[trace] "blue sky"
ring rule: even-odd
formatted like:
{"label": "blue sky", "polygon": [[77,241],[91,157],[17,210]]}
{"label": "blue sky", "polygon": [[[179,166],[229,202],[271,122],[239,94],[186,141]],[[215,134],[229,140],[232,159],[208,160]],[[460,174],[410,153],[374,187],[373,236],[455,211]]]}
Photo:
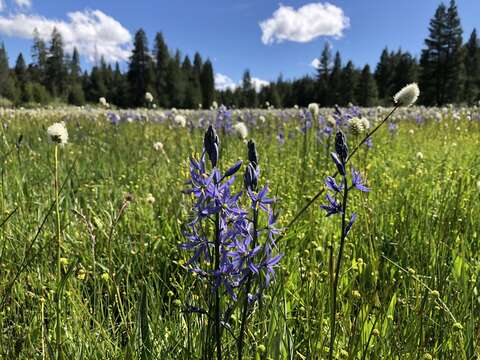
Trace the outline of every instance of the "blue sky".
{"label": "blue sky", "polygon": [[[264,80],[274,80],[281,72],[287,79],[314,72],[311,62],[320,54],[325,41],[330,41],[333,51],[340,50],[343,59],[352,59],[358,67],[368,63],[374,66],[383,48],[408,50],[415,55],[419,54],[428,31],[428,24],[441,0],[331,0],[328,6],[326,2],[284,0],[280,2],[268,0],[142,0],[130,1],[108,0],[1,0],[0,25],[0,39],[4,41],[12,62],[20,50],[29,56],[31,44],[30,35],[35,27],[40,28],[41,35],[46,37],[54,25],[59,27],[66,40],[67,46],[78,46],[84,57],[84,63],[87,67],[101,53],[111,60],[123,59],[127,57],[131,38],[138,28],[143,27],[147,33],[151,45],[155,31],[162,31],[170,48],[180,48],[183,54],[193,54],[196,50],[213,61],[215,72],[225,76],[224,80],[238,82],[246,68],[250,69],[253,77]],[[464,30],[464,38],[468,37],[474,27],[480,27],[480,0],[457,0]],[[261,22],[265,26],[262,33]]]}

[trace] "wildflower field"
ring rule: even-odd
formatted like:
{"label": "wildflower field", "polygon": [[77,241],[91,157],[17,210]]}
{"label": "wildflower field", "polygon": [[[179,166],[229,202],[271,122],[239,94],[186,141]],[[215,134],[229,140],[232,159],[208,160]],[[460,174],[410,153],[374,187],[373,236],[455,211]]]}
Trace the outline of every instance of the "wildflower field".
{"label": "wildflower field", "polygon": [[[480,108],[442,107],[355,108],[319,109],[313,105],[308,109],[228,110],[222,107],[203,111],[150,110],[118,111],[93,108],[70,108],[2,111],[1,143],[0,359],[311,359],[476,359],[480,352],[480,200]],[[56,122],[62,130],[48,128]]]}

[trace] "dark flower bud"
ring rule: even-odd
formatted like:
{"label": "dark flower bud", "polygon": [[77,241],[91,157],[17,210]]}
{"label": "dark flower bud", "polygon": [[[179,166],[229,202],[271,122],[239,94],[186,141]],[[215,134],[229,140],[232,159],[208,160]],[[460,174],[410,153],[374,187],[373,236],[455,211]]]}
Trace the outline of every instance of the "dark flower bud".
{"label": "dark flower bud", "polygon": [[248,143],[247,148],[248,146],[248,160],[253,164],[254,168],[256,168],[258,164],[258,155],[256,149],[255,143],[253,140],[249,140]]}
{"label": "dark flower bud", "polygon": [[219,153],[219,141],[218,137],[214,128],[210,125],[205,134],[204,139],[204,148],[206,153],[207,153],[212,164],[212,167],[216,167],[218,161]]}
{"label": "dark flower bud", "polygon": [[342,131],[338,131],[336,134],[335,142],[335,146],[336,152],[342,164],[345,164],[348,157],[348,147],[347,145],[345,136]]}
{"label": "dark flower bud", "polygon": [[341,161],[336,153],[331,153],[331,156],[337,168],[340,175],[344,176],[346,175],[345,168],[344,164]]}
{"label": "dark flower bud", "polygon": [[245,187],[248,189],[255,191],[257,187],[258,182],[258,178],[257,173],[251,162],[247,167],[244,175],[244,179]]}

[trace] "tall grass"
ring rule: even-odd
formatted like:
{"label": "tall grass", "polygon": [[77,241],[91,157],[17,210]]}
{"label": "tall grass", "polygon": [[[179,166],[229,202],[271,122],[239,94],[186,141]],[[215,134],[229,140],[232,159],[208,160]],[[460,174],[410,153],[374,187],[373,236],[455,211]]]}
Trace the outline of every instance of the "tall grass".
{"label": "tall grass", "polygon": [[[203,129],[174,128],[166,124],[134,122],[113,127],[105,121],[92,121],[88,114],[67,122],[71,142],[59,154],[60,229],[62,236],[62,257],[66,259],[61,265],[62,351],[65,359],[200,359],[208,318],[185,310],[188,304],[202,302],[203,283],[182,269],[187,257],[176,247],[183,241],[182,226],[188,214],[191,200],[180,193],[187,177],[188,155],[202,146]],[[446,113],[440,123],[429,117],[423,125],[416,125],[413,114],[399,122],[398,134],[392,136],[385,127],[379,130],[362,169],[373,192],[349,199],[349,206],[360,215],[345,244],[342,272],[338,286],[337,325],[335,356],[350,359],[475,359],[480,351],[480,241],[480,197],[477,182],[480,178],[480,124],[460,116],[459,120]],[[52,197],[52,147],[47,142],[45,127],[60,119],[52,115],[29,118],[17,113],[9,122],[0,145],[1,186],[0,199],[0,274],[0,359],[53,358],[54,351],[57,281],[55,242],[57,238],[55,201]],[[249,315],[243,350],[244,358],[273,359],[314,359],[327,357],[330,328],[329,248],[339,243],[338,222],[327,220],[315,202],[287,232],[279,244],[285,255],[273,285]],[[270,189],[277,195],[280,227],[288,224],[298,210],[322,188],[324,176],[336,171],[330,161],[319,161],[315,151],[304,152],[304,143],[315,144],[314,131],[307,132],[308,139],[296,128],[303,125],[296,120],[281,121],[273,111],[251,131],[261,155],[262,177],[269,179]],[[226,168],[245,156],[245,143],[227,134],[221,151]],[[235,357],[237,346],[235,337],[225,330],[222,347],[224,358]],[[284,146],[277,141],[278,126],[286,133]],[[154,150],[153,143],[162,141],[165,154]],[[235,313],[229,321],[238,325],[242,319]],[[146,199],[149,192],[156,198],[153,204]],[[304,161],[305,171],[298,171]],[[24,139],[15,147],[21,134]]]}

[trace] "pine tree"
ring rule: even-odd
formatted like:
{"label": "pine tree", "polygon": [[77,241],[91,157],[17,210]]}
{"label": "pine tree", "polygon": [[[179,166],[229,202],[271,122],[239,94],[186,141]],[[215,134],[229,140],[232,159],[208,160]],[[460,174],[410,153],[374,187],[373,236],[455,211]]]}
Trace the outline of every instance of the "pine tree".
{"label": "pine tree", "polygon": [[319,61],[319,65],[317,69],[317,80],[318,102],[323,105],[327,105],[327,100],[329,88],[330,65],[331,61],[331,57],[330,44],[325,42],[324,48],[320,57]]}
{"label": "pine tree", "polygon": [[215,92],[215,85],[214,80],[213,67],[211,61],[207,60],[203,65],[201,74],[200,79],[202,99],[203,108],[206,109],[210,108],[214,100]]}
{"label": "pine tree", "polygon": [[359,78],[357,89],[357,93],[356,98],[359,106],[370,107],[376,105],[378,98],[377,86],[374,78],[371,73],[370,66],[366,65],[363,69]]}
{"label": "pine tree", "polygon": [[55,97],[66,98],[66,94],[65,92],[67,85],[67,71],[64,57],[63,40],[59,31],[55,27],[52,32],[49,53],[46,64],[46,78],[47,86],[51,94]]}
{"label": "pine tree", "polygon": [[387,100],[390,105],[393,93],[399,89],[403,88],[407,84],[418,81],[418,65],[415,58],[414,58],[407,52],[403,53],[399,51],[396,56],[394,70],[392,80],[392,93],[390,93]]}
{"label": "pine tree", "polygon": [[156,91],[158,99],[158,103],[161,107],[165,108],[169,107],[169,97],[167,85],[167,76],[168,66],[170,61],[170,57],[168,49],[163,37],[162,33],[157,33],[155,39],[154,53],[156,61],[155,63],[156,79]]}
{"label": "pine tree", "polygon": [[71,60],[69,62],[69,86],[68,103],[70,104],[79,106],[85,104],[85,95],[80,79],[81,73],[80,56],[77,48],[75,46],[74,48]]}
{"label": "pine tree", "polygon": [[376,67],[374,76],[377,84],[378,91],[378,95],[380,99],[384,100],[385,103],[391,103],[391,98],[396,90],[396,89],[393,85],[393,80],[395,72],[395,63],[392,55],[386,47],[382,52],[380,59]]}
{"label": "pine tree", "polygon": [[30,73],[32,80],[42,84],[46,84],[46,69],[47,59],[48,53],[47,48],[45,43],[40,37],[37,29],[34,29],[33,36],[33,45],[31,50],[31,54],[33,61],[33,63],[30,69]]}
{"label": "pine tree", "polygon": [[104,78],[102,72],[100,68],[95,65],[92,69],[90,74],[86,92],[87,98],[90,102],[97,103],[101,97],[106,97],[108,102],[112,100],[108,98],[108,89],[105,83]]}
{"label": "pine tree", "polygon": [[181,56],[179,51],[177,50],[175,57],[170,59],[168,67],[167,76],[167,93],[169,94],[170,102],[170,106],[175,107],[181,107],[184,102],[185,94],[185,80],[181,70],[180,64],[180,60]]}
{"label": "pine tree", "polygon": [[244,73],[242,81],[242,100],[240,104],[242,107],[249,108],[253,108],[257,107],[257,94],[248,68]]}
{"label": "pine tree", "polygon": [[0,96],[13,102],[17,102],[19,96],[18,91],[15,85],[15,82],[10,73],[8,58],[7,52],[3,43],[1,44],[0,51]]}
{"label": "pine tree", "polygon": [[186,56],[182,65],[182,74],[184,79],[185,85],[185,97],[183,103],[184,108],[194,109],[198,108],[199,103],[202,101],[199,81],[196,75],[195,75],[193,67],[190,60],[188,56]]}
{"label": "pine tree", "polygon": [[128,107],[128,83],[125,75],[121,72],[119,63],[116,62],[114,71],[113,76],[113,82],[112,87],[114,91],[113,96],[111,100],[112,103],[120,107]]}
{"label": "pine tree", "polygon": [[464,90],[464,99],[468,104],[472,104],[476,102],[480,95],[480,53],[479,38],[478,40],[476,29],[474,29],[471,34],[469,39],[465,46],[465,66],[466,78]]}
{"label": "pine tree", "polygon": [[130,60],[128,73],[127,77],[129,81],[131,106],[139,107],[145,105],[145,96],[146,92],[154,92],[155,83],[152,60],[148,48],[148,44],[146,35],[143,29],[139,29],[135,35],[132,53]]}
{"label": "pine tree", "polygon": [[74,48],[72,58],[69,65],[69,69],[70,81],[75,83],[78,82],[82,72],[80,62],[80,56],[77,48],[75,46]]}
{"label": "pine tree", "polygon": [[22,53],[20,53],[17,58],[15,65],[14,72],[16,80],[16,84],[17,92],[19,96],[19,100],[22,102],[28,102],[31,100],[26,91],[26,86],[28,82],[28,78],[27,67]]}
{"label": "pine tree", "polygon": [[342,71],[341,78],[341,90],[340,105],[346,106],[350,104],[356,104],[355,91],[357,84],[357,73],[352,61],[349,61],[345,67]]}
{"label": "pine tree", "polygon": [[327,99],[327,105],[330,106],[340,103],[341,86],[342,78],[342,63],[340,54],[337,50],[335,57],[333,67],[329,79],[329,89]]}
{"label": "pine tree", "polygon": [[448,11],[444,4],[440,4],[437,9],[434,16],[430,22],[429,31],[429,37],[425,40],[426,48],[422,50],[420,62],[421,68],[420,87],[422,90],[422,101],[427,105],[441,105],[456,102],[461,94],[463,78],[462,30],[455,1],[451,0]]}

